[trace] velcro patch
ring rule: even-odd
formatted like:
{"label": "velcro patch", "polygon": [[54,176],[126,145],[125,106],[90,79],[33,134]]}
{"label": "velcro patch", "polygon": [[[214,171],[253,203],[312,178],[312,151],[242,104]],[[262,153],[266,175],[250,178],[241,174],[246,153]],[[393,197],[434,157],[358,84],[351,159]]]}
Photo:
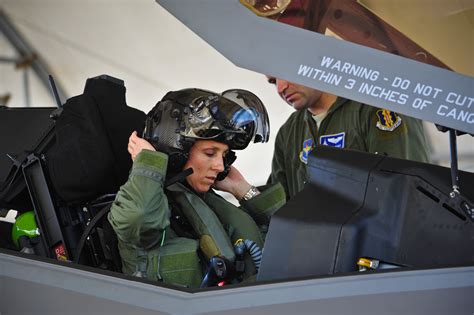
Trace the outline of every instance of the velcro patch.
{"label": "velcro patch", "polygon": [[303,142],[303,148],[299,155],[300,160],[304,163],[307,164],[309,155],[313,149],[313,139],[308,139]]}
{"label": "velcro patch", "polygon": [[325,135],[320,137],[320,144],[333,147],[340,148],[344,148],[345,140],[345,132],[341,132],[341,133],[329,135]]}
{"label": "velcro patch", "polygon": [[401,125],[402,121],[401,117],[399,116],[394,112],[385,109],[381,109],[376,112],[378,120],[376,124],[376,127],[381,130],[386,131],[392,131],[394,130]]}

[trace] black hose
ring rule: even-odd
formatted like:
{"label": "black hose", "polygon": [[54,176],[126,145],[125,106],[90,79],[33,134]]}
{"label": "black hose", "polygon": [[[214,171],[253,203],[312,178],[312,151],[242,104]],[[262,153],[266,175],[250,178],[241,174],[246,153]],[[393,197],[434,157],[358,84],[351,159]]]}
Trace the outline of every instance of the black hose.
{"label": "black hose", "polygon": [[259,246],[253,241],[248,239],[243,240],[243,241],[246,247],[246,248],[250,254],[255,266],[257,272],[258,272],[261,262],[263,253]]}

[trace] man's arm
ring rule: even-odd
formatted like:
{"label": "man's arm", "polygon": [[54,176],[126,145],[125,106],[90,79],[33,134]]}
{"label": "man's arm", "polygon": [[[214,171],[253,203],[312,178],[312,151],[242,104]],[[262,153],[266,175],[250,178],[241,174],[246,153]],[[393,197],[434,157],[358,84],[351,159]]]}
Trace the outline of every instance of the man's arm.
{"label": "man's arm", "polygon": [[267,184],[273,184],[280,183],[283,187],[283,188],[288,199],[289,195],[290,197],[288,183],[286,175],[286,169],[287,167],[285,161],[285,152],[286,142],[284,139],[282,128],[281,127],[277,134],[274,147],[274,152],[272,160],[272,166],[271,173],[267,181]]}

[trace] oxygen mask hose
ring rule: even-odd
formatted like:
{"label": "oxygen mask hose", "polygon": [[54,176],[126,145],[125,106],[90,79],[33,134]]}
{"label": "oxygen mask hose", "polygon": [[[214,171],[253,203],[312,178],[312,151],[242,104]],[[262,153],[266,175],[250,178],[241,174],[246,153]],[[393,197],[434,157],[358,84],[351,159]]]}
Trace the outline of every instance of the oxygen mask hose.
{"label": "oxygen mask hose", "polygon": [[[245,247],[249,253],[255,266],[257,272],[258,272],[262,258],[262,251],[258,245],[253,241],[248,239],[244,240],[240,239],[235,242],[234,249],[234,251],[237,245],[240,250],[240,247],[242,242],[245,246]],[[237,267],[237,259],[236,261],[236,269]],[[237,253],[236,251],[236,255],[237,257]]]}
{"label": "oxygen mask hose", "polygon": [[240,239],[235,242],[234,247],[234,251],[236,256],[235,263],[235,269],[237,274],[239,278],[241,281],[241,277],[244,272],[245,268],[244,256],[246,247],[242,239]]}

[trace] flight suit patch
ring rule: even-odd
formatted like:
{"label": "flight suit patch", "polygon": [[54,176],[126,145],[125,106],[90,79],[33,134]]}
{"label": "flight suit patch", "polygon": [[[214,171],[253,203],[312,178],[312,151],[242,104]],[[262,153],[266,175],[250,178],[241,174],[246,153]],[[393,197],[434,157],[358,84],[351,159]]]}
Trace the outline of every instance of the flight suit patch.
{"label": "flight suit patch", "polygon": [[308,160],[308,157],[310,153],[313,149],[313,139],[308,139],[303,141],[303,148],[299,155],[300,160],[305,164],[307,164]]}
{"label": "flight suit patch", "polygon": [[401,125],[402,121],[401,117],[399,116],[394,112],[385,109],[381,109],[376,112],[378,120],[376,124],[376,127],[381,130],[386,131],[393,131],[398,127]]}
{"label": "flight suit patch", "polygon": [[340,148],[344,148],[345,140],[345,132],[341,132],[341,133],[329,135],[325,135],[320,137],[320,144],[333,147]]}

